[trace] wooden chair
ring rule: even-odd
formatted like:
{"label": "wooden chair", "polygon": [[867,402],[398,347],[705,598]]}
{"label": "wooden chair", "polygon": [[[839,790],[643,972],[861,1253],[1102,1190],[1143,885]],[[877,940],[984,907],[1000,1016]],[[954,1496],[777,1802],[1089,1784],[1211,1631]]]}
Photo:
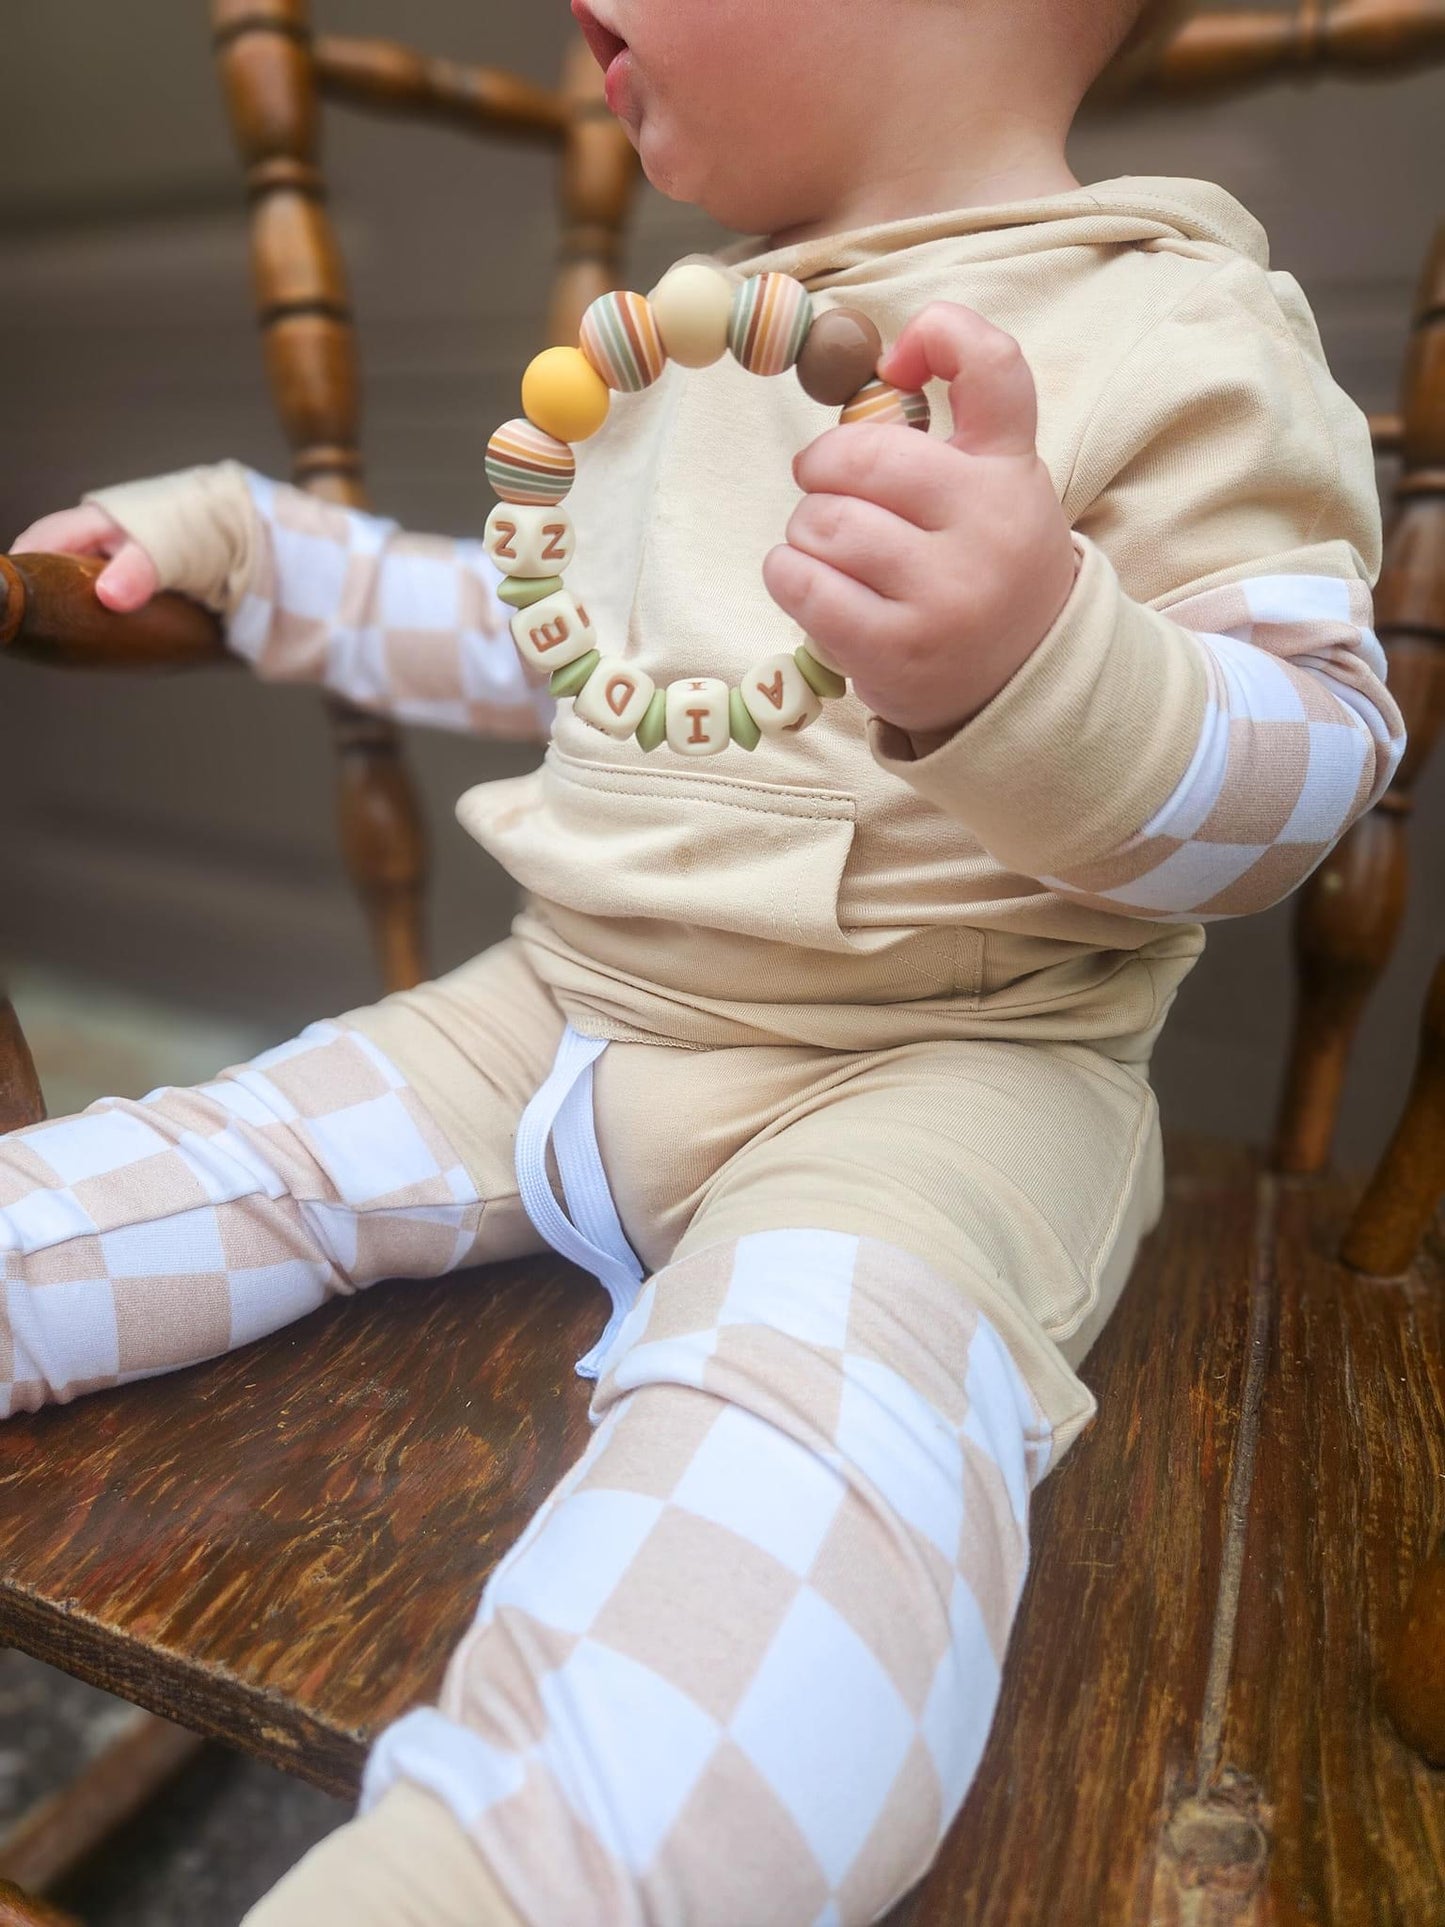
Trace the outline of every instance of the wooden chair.
{"label": "wooden chair", "polygon": [[[1102,1416],[1038,1498],[1035,1562],[1011,1652],[1003,1703],[977,1785],[932,1874],[890,1917],[896,1927],[1033,1927],[1042,1921],[1196,1927],[1424,1922],[1445,1917],[1445,1784],[1423,1761],[1445,1762],[1445,1552],[1416,1572],[1445,1523],[1445,1245],[1431,1229],[1445,1168],[1445,965],[1436,980],[1413,1098],[1381,1173],[1368,1192],[1325,1169],[1351,1039],[1401,920],[1408,803],[1445,709],[1445,231],[1422,280],[1398,417],[1376,425],[1401,472],[1377,619],[1413,744],[1390,795],[1349,836],[1299,899],[1299,1017],[1274,1158],[1197,1140],[1172,1145],[1169,1208],[1087,1370]],[[384,1285],[212,1364],[93,1400],[0,1425],[0,1635],[150,1710],[113,1758],[12,1837],[0,1873],[42,1892],[205,1733],[341,1794],[353,1794],[370,1734],[434,1688],[491,1567],[586,1437],[585,1394],[568,1363],[596,1333],[596,1288],[558,1261],[529,1261],[430,1284]],[[319,94],[547,141],[562,153],[563,246],[548,338],[573,340],[580,308],[612,281],[634,160],[598,101],[596,68],[579,49],[555,94],[381,45],[309,37],[303,0],[215,0],[221,66],[248,175],[267,358],[301,481],[345,501],[361,501],[350,318],[315,161]],[[1445,57],[1445,8],[1436,0],[1311,1],[1291,15],[1231,13],[1197,19],[1133,82],[1178,93],[1307,69],[1407,66]],[[130,619],[107,615],[88,591],[96,566],[63,558],[0,558],[0,650],[80,667],[221,662],[214,623],[175,596]],[[419,976],[420,835],[390,732],[337,706],[346,846],[393,985]],[[0,1128],[40,1116],[39,1089],[12,1012],[0,1010]],[[0,1882],[0,1925],[60,1917]]]}

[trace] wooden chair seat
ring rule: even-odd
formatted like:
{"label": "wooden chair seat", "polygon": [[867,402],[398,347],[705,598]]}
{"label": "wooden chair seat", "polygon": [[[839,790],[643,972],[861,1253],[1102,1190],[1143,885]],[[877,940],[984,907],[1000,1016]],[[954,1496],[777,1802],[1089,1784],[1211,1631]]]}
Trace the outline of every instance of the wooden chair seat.
{"label": "wooden chair seat", "polygon": [[[1445,1782],[1404,1747],[1379,1709],[1374,1670],[1430,1538],[1432,1495],[1445,1477],[1445,1251],[1437,1240],[1403,1280],[1362,1279],[1332,1257],[1356,1188],[1337,1180],[1291,1184],[1241,1148],[1183,1139],[1172,1144],[1168,1209],[1086,1371],[1102,1414],[1037,1502],[1035,1557],[999,1718],[976,1790],[933,1875],[893,1916],[897,1927],[1040,1927],[1043,1922],[1329,1921],[1335,1927],[1439,1919],[1445,1886]],[[588,1386],[564,1369],[595,1337],[605,1308],[594,1282],[550,1259],[376,1288],[214,1363],[105,1394],[77,1411],[51,1410],[0,1426],[0,1638],[339,1794],[354,1794],[369,1737],[408,1706],[432,1697],[489,1572],[586,1438]],[[1212,1895],[1237,1898],[1239,1912],[1199,1912]]]}

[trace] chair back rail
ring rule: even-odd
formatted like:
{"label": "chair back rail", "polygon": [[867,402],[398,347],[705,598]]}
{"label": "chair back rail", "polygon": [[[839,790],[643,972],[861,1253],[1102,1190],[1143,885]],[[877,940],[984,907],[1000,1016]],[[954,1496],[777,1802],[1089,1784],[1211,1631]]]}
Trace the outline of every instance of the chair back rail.
{"label": "chair back rail", "polygon": [[1403,383],[1401,466],[1376,599],[1376,628],[1389,660],[1391,687],[1409,729],[1409,746],[1389,792],[1348,834],[1299,894],[1294,924],[1298,1001],[1275,1144],[1275,1163],[1285,1173],[1317,1173],[1329,1160],[1352,1045],[1364,1008],[1394,949],[1408,896],[1407,829],[1417,779],[1428,760],[1445,718],[1445,231],[1438,231],[1419,289]]}
{"label": "chair back rail", "polygon": [[[326,203],[318,131],[320,92],[366,105],[459,118],[484,131],[545,140],[562,151],[562,259],[548,322],[555,339],[575,338],[582,311],[594,295],[614,286],[620,236],[635,175],[635,156],[622,130],[609,119],[605,129],[594,116],[596,63],[569,58],[561,91],[555,96],[505,73],[430,60],[388,41],[312,40],[307,0],[213,0],[212,12],[224,93],[247,181],[258,316],[271,391],[293,454],[293,480],[326,498],[359,507],[368,504],[359,443],[360,387],[356,333],[345,273]],[[409,987],[429,975],[423,934],[426,849],[423,819],[394,725],[335,698],[327,699],[339,761],[340,836],[348,870],[365,906],[388,990]],[[634,165],[615,160],[620,144]]]}
{"label": "chair back rail", "polygon": [[1164,44],[1124,64],[1103,95],[1146,90],[1175,98],[1215,90],[1235,91],[1288,76],[1303,79],[1329,73],[1356,76],[1407,72],[1445,57],[1445,0],[1299,0],[1289,9],[1202,12],[1187,20]]}

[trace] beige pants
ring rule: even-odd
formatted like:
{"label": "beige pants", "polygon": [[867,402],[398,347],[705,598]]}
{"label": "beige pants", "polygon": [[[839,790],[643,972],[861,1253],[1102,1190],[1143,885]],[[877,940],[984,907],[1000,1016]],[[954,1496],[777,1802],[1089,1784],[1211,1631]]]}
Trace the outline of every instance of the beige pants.
{"label": "beige pants", "polygon": [[[1074,1373],[1115,1306],[1138,1245],[1162,1209],[1162,1159],[1156,1103],[1144,1069],[1088,1045],[952,1040],[855,1053],[800,1046],[748,1046],[705,1051],[614,1042],[596,1067],[595,1110],[599,1148],[626,1233],[650,1272],[715,1242],[802,1224],[884,1240],[922,1258],[983,1312],[1003,1335],[1055,1432],[1055,1460],[1093,1414],[1093,1399]],[[498,1129],[498,1093],[513,1116],[548,1074],[564,1019],[515,943],[503,943],[437,981],[345,1015],[400,1066],[465,1163],[494,1216],[487,1254],[536,1248],[517,1195],[511,1129]]]}
{"label": "beige pants", "polygon": [[[445,1927],[445,1923],[774,1927],[826,1918],[850,1927],[876,1919],[928,1867],[981,1755],[1027,1560],[1027,1493],[1088,1418],[1092,1401],[1073,1370],[1112,1305],[1161,1194],[1156,1108],[1142,1072],[1084,1046],[951,1041],[860,1053],[768,1045],[703,1051],[614,1043],[596,1064],[595,1113],[603,1160],[627,1235],[653,1276],[602,1359],[589,1446],[494,1573],[433,1708],[418,1708],[382,1733],[368,1763],[365,1816],[325,1841],[250,1916],[254,1927]],[[323,1025],[198,1089],[114,1101],[0,1140],[0,1410],[26,1409],[215,1354],[387,1275],[429,1275],[539,1247],[512,1171],[518,1121],[555,1057],[564,1019],[512,944],[435,984]]]}

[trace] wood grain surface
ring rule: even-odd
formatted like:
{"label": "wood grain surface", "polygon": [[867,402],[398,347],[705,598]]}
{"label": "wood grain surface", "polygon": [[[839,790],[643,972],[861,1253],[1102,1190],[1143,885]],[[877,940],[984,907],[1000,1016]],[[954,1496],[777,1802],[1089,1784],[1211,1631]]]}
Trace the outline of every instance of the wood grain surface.
{"label": "wood grain surface", "polygon": [[1085,1373],[1101,1404],[1100,1418],[1038,1496],[1034,1563],[1011,1651],[1000,1712],[974,1791],[931,1876],[890,1915],[890,1927],[1033,1927],[1074,1922],[1126,1927],[1425,1927],[1445,1919],[1445,1774],[1430,1772],[1399,1739],[1380,1708],[1379,1678],[1415,1568],[1445,1521],[1445,1297],[1438,1240],[1407,1278],[1386,1285],[1348,1272],[1334,1255],[1353,1189],[1334,1182],[1290,1186],[1261,1172],[1242,1150],[1174,1145],[1169,1207]]}
{"label": "wood grain surface", "polygon": [[601,1331],[606,1303],[595,1283],[557,1263],[536,1262],[461,1274],[440,1283],[386,1283],[214,1363],[6,1422],[0,1436],[0,1639],[195,1730],[220,1737],[336,1793],[354,1793],[369,1735],[408,1706],[435,1695],[448,1653],[468,1624],[485,1578],[550,1487],[585,1445],[587,1388],[570,1367]]}

